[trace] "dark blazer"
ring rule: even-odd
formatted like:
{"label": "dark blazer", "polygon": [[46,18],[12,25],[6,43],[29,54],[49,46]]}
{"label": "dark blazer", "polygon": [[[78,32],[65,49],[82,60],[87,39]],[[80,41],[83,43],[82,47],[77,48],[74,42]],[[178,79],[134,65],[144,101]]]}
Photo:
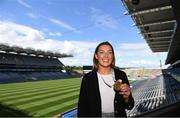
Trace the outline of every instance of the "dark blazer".
{"label": "dark blazer", "polygon": [[[102,116],[101,103],[101,99],[100,94],[98,81],[97,72],[93,70],[94,71],[88,72],[90,73],[85,74],[82,80],[81,85],[79,98],[78,105],[78,117],[100,117]],[[117,92],[115,93],[114,104],[114,108],[115,112],[114,113],[116,117],[127,117],[125,110],[126,109],[132,109],[134,106],[134,100],[131,94],[129,97],[129,102],[127,103],[124,102],[122,95],[121,95]],[[125,72],[121,71],[117,69],[114,69],[115,77],[116,80],[121,79],[122,81],[122,83],[127,83],[129,86],[129,83],[126,75]]]}

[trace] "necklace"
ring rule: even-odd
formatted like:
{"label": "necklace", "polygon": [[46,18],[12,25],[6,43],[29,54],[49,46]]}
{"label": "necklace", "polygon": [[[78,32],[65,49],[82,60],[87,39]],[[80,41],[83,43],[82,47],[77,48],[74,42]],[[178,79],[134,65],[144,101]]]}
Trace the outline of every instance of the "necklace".
{"label": "necklace", "polygon": [[[109,85],[104,79],[100,73],[99,74],[104,83],[105,84],[110,88],[114,87],[112,86],[114,85]],[[112,77],[114,82],[116,81],[114,76],[114,72],[111,72]]]}

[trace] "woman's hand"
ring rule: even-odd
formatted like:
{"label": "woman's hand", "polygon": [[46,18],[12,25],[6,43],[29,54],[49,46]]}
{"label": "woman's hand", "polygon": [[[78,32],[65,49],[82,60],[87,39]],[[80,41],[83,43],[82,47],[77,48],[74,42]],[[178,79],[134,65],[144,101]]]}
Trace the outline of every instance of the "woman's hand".
{"label": "woman's hand", "polygon": [[121,85],[121,91],[118,93],[122,95],[126,103],[127,101],[128,103],[129,97],[129,96],[131,93],[131,89],[128,84],[125,83]]}

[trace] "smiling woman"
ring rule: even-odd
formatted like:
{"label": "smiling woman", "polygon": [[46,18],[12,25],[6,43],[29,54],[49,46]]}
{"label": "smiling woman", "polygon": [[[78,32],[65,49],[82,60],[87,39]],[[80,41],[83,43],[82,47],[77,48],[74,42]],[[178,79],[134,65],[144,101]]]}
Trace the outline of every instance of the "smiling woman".
{"label": "smiling woman", "polygon": [[[127,116],[125,110],[126,109],[132,109],[134,105],[134,100],[131,94],[131,89],[130,89],[128,80],[126,74],[122,71],[116,68],[115,67],[115,59],[114,50],[112,46],[109,42],[102,42],[96,47],[93,60],[94,63],[92,71],[84,75],[81,85],[79,98],[78,105],[78,116],[81,117],[90,117],[88,116],[95,117],[125,117]],[[117,85],[116,88],[119,88],[119,90],[114,90],[113,85],[114,85],[116,81],[120,81],[121,79],[122,83]]]}

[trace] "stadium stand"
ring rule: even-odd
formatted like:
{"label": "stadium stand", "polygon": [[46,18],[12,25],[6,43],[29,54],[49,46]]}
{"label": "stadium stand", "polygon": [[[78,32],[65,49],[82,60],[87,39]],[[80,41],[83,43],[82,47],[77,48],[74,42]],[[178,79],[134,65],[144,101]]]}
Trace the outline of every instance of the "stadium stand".
{"label": "stadium stand", "polygon": [[[180,93],[176,92],[180,90],[180,85],[178,81],[171,76],[167,76],[165,72],[164,71],[164,76],[158,76],[154,79],[149,79],[141,80],[135,83],[132,89],[133,96],[135,100],[135,107],[131,110],[127,111],[128,116],[168,116],[168,113],[171,113],[165,109],[163,109],[167,107],[170,110],[169,106],[173,104],[176,104],[180,102]],[[163,114],[160,114],[161,111],[162,112],[163,110]],[[174,116],[175,114],[170,114],[172,115],[170,116]],[[157,113],[155,114],[154,115],[155,110]],[[180,114],[176,114],[178,117]],[[160,113],[158,114],[157,114],[158,112]]]}
{"label": "stadium stand", "polygon": [[168,68],[162,70],[162,75],[157,75],[157,77],[153,79],[142,80],[136,84],[141,87],[137,89],[134,85],[133,93],[136,102],[134,107],[131,111],[127,111],[129,116],[138,116],[142,117],[147,116],[149,117],[154,116],[160,116],[164,117],[171,116],[180,116],[179,110],[180,108],[180,52],[180,39],[179,41],[180,35],[180,5],[178,0],[141,0],[143,1],[137,0],[122,0],[122,2],[127,11],[125,14],[130,15],[132,19],[147,43],[152,52],[168,52],[165,64],[171,64]]}
{"label": "stadium stand", "polygon": [[[48,53],[41,51],[36,51],[31,49],[27,49],[23,50],[22,48],[6,46],[7,45],[0,45],[1,52],[0,53],[0,83],[6,83],[23,82],[41,80],[55,79],[68,78],[73,76],[64,72],[62,72],[62,69],[64,65],[58,60],[58,57],[66,57],[69,55],[63,55],[57,54],[59,53],[54,54],[51,52],[46,52]],[[21,51],[21,55],[20,53]]]}
{"label": "stadium stand", "polygon": [[157,75],[161,73],[161,69],[153,68],[155,69],[149,68],[127,68],[122,71],[126,72],[127,75],[129,79],[133,78],[136,79],[140,79],[150,77],[150,75]]}
{"label": "stadium stand", "polygon": [[93,69],[93,66],[88,65],[84,65],[83,68],[83,74],[85,74],[89,72]]}

